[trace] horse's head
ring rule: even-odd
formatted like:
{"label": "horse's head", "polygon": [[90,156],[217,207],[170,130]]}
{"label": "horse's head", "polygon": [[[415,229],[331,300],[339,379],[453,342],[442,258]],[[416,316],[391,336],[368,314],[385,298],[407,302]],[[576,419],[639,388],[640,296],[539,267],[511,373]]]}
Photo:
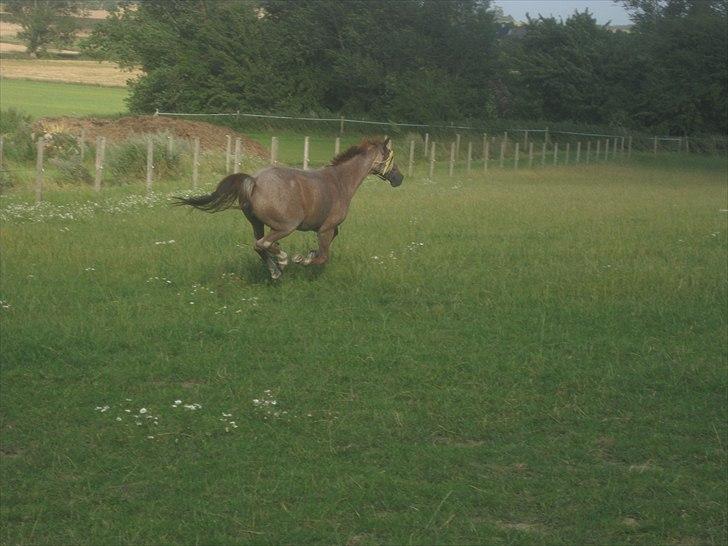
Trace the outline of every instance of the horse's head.
{"label": "horse's head", "polygon": [[400,185],[404,178],[397,167],[394,162],[394,152],[390,139],[386,138],[384,142],[378,145],[377,153],[377,157],[374,162],[371,172],[390,183],[392,187],[396,187]]}

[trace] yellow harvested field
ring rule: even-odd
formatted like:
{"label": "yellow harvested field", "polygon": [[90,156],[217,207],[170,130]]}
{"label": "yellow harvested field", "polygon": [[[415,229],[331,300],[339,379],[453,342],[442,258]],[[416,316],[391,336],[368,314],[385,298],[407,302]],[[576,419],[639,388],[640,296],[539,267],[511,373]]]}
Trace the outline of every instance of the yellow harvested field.
{"label": "yellow harvested field", "polygon": [[21,26],[16,24],[5,21],[0,21],[0,40],[15,37],[21,29]]}
{"label": "yellow harvested field", "polygon": [[47,60],[4,59],[0,60],[0,77],[11,79],[26,79],[100,85],[104,86],[125,87],[127,81],[140,75],[141,71],[135,70],[130,72],[119,69],[115,63],[83,60]]}

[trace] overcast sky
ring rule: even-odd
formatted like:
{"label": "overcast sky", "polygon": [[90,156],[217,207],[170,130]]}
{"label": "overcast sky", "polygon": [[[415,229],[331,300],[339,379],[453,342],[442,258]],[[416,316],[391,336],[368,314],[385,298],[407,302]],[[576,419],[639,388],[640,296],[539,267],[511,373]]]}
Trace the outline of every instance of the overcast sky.
{"label": "overcast sky", "polygon": [[586,7],[594,15],[598,23],[604,24],[610,21],[615,25],[621,25],[631,23],[622,5],[609,0],[494,0],[494,4],[501,7],[506,15],[510,15],[517,20],[525,21],[527,12],[533,19],[539,15],[567,18],[576,10],[583,11]]}

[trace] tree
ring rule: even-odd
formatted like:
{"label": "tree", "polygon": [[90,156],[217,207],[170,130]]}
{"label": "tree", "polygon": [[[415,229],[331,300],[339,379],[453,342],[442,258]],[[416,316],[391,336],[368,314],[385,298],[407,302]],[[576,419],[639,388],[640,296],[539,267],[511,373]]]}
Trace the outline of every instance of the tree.
{"label": "tree", "polygon": [[76,17],[84,12],[83,4],[76,0],[5,0],[5,9],[11,15],[10,21],[18,24],[23,28],[18,34],[19,38],[25,42],[28,52],[34,56],[44,54],[49,46],[65,47],[72,43],[77,27]]}
{"label": "tree", "polygon": [[634,22],[634,48],[644,59],[641,69],[642,89],[633,99],[633,113],[640,124],[675,134],[689,134],[697,131],[710,132],[728,132],[728,34],[728,0],[630,0],[625,3]]}

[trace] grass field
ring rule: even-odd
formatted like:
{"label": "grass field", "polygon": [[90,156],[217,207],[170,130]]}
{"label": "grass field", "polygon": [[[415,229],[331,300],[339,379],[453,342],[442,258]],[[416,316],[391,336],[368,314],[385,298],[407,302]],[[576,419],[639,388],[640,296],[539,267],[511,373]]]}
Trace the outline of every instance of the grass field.
{"label": "grass field", "polygon": [[16,80],[1,78],[0,83],[0,105],[1,109],[15,108],[35,117],[68,115],[73,116],[104,115],[122,113],[126,111],[124,100],[127,94],[127,89],[108,87],[97,87],[88,85],[34,81],[28,80]]}
{"label": "grass field", "polygon": [[[305,270],[291,265],[282,281],[271,285],[250,246],[251,232],[238,212],[209,215],[167,207],[165,199],[132,199],[129,186],[109,189],[97,206],[79,200],[79,193],[56,192],[39,208],[24,207],[13,194],[0,198],[3,219],[0,300],[2,375],[1,419],[2,537],[3,544],[279,544],[283,543],[394,544],[724,544],[726,540],[726,248],[728,225],[725,164],[698,162],[684,166],[646,162],[517,173],[493,171],[488,179],[459,177],[428,182],[416,175],[395,190],[374,178],[365,182],[333,247],[333,260],[325,269]],[[313,245],[312,235],[296,234],[285,241],[286,251],[304,251]]]}

